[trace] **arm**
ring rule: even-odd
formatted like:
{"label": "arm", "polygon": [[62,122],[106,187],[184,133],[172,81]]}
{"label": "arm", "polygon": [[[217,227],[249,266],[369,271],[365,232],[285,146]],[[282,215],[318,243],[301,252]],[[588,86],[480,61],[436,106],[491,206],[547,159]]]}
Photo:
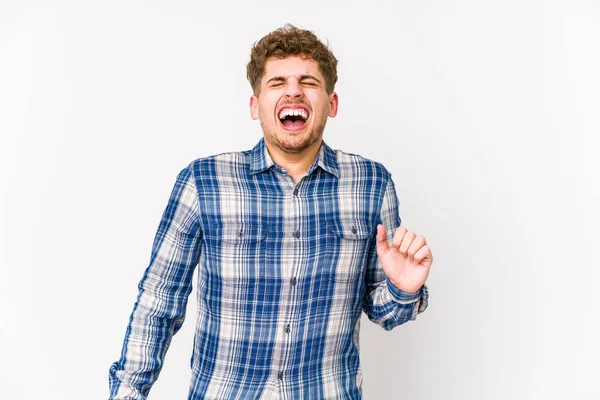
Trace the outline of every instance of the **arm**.
{"label": "arm", "polygon": [[[396,287],[386,275],[377,252],[376,240],[373,240],[370,248],[369,261],[365,275],[365,281],[366,291],[363,297],[362,306],[369,319],[387,330],[391,330],[397,326],[414,319],[427,308],[429,295],[427,287],[424,283],[416,292],[406,292]],[[388,176],[388,181],[385,191],[380,211],[380,222],[387,231],[393,232],[402,223],[398,211],[398,201],[392,179]],[[387,244],[392,246],[392,236],[387,235]]]}
{"label": "arm", "polygon": [[167,206],[164,212],[153,244],[150,262],[139,285],[139,294],[130,318],[124,341],[120,360],[111,365],[109,373],[110,399],[144,400],[158,376],[162,366],[164,357],[173,336],[182,326],[185,316],[187,299],[192,287],[192,276],[200,254],[200,241],[202,233],[200,227],[198,197],[197,190],[189,167],[179,173]]}

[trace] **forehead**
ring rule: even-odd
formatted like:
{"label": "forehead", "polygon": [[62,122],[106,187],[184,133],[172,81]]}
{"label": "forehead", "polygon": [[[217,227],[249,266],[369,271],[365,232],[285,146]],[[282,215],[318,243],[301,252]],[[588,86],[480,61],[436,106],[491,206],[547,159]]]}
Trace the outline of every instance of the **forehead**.
{"label": "forehead", "polygon": [[268,59],[265,65],[265,72],[263,76],[263,82],[275,76],[281,76],[285,77],[289,76],[312,75],[322,80],[324,80],[317,62],[310,58],[305,59],[299,56],[289,56],[282,59],[275,58],[273,57]]}

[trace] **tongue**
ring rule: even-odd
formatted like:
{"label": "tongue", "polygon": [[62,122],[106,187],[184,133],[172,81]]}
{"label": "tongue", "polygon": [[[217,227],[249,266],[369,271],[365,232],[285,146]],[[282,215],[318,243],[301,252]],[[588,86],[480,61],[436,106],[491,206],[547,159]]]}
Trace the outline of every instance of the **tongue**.
{"label": "tongue", "polygon": [[296,120],[289,119],[285,119],[283,122],[283,125],[287,128],[298,128],[304,125],[305,123],[304,121],[300,119]]}

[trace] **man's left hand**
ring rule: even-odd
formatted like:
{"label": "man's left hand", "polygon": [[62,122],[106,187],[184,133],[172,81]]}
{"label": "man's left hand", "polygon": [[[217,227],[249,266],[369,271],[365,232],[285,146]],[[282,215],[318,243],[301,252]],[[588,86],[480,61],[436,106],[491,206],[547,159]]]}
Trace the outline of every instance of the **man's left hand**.
{"label": "man's left hand", "polygon": [[391,246],[388,246],[386,228],[382,225],[378,225],[376,238],[377,242],[377,253],[382,266],[385,273],[393,285],[399,289],[406,292],[413,293],[418,291],[427,279],[433,259],[431,251],[427,245],[424,237],[409,231],[403,226],[398,227],[394,234]]}

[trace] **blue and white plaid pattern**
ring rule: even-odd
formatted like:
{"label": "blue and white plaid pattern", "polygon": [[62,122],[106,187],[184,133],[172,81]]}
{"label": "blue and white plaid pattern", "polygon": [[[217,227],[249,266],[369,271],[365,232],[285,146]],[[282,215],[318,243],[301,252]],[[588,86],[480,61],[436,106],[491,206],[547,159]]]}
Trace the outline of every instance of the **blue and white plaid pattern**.
{"label": "blue and white plaid pattern", "polygon": [[262,139],[252,150],[222,154],[196,160],[179,173],[154,241],[150,263],[139,285],[139,295],[129,322],[120,360],[110,367],[110,399],[145,399],[162,366],[164,356],[172,337],[182,325],[195,267],[199,268],[197,287],[198,309],[189,399],[361,399],[362,376],[359,360],[359,332],[361,311],[365,311],[370,320],[389,330],[416,317],[427,308],[428,291],[425,285],[415,294],[401,292],[387,279],[378,261],[375,246],[376,225],[382,222],[390,233],[401,224],[396,193],[389,172],[380,164],[355,155],[333,150],[323,142],[318,156],[307,174],[297,183],[273,162]]}

